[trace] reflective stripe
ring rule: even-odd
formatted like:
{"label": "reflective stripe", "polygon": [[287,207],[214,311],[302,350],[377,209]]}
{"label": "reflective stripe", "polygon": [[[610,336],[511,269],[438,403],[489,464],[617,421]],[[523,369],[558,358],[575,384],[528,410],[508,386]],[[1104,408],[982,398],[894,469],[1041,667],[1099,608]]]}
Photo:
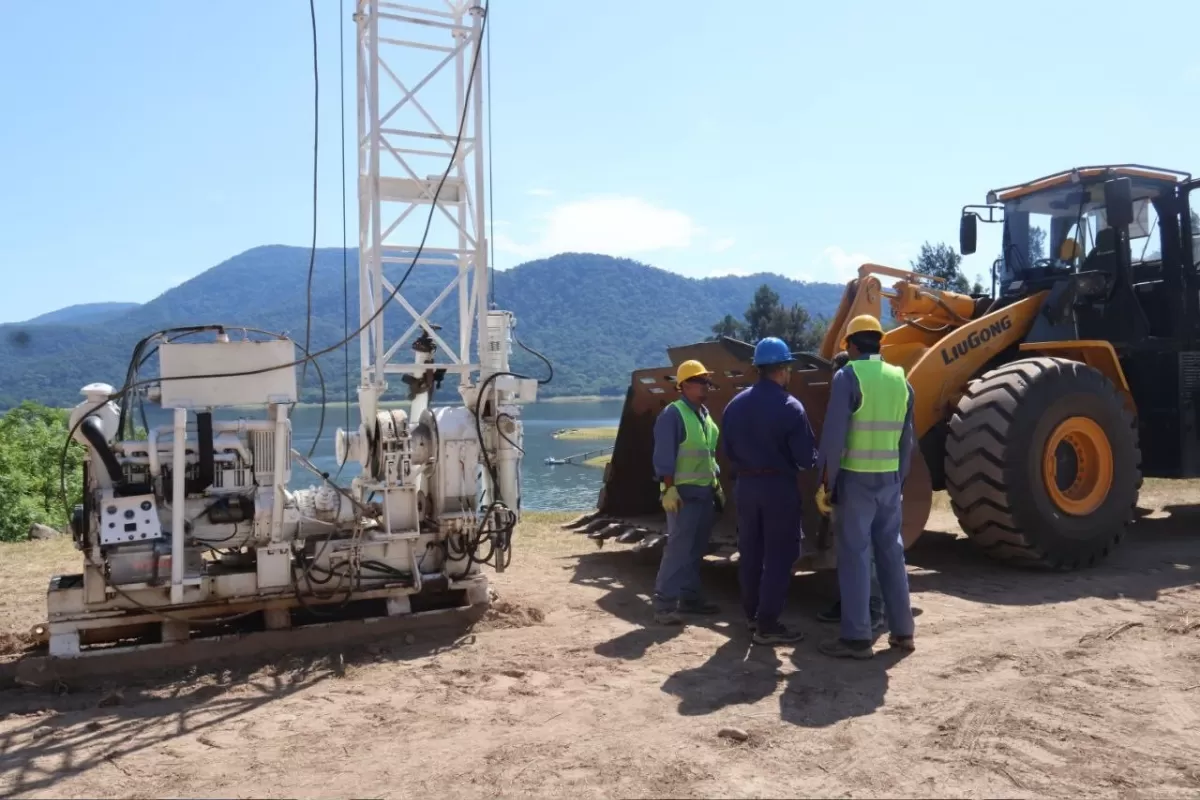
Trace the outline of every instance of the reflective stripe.
{"label": "reflective stripe", "polygon": [[844,452],[844,458],[870,460],[877,460],[896,459],[899,455],[899,449],[894,450],[849,450]]}
{"label": "reflective stripe", "polygon": [[682,400],[677,400],[672,404],[680,415],[685,427],[685,436],[677,451],[673,481],[674,485],[712,486],[717,480],[717,470],[716,449],[719,433],[718,428],[709,415],[702,417]]}
{"label": "reflective stripe", "polygon": [[903,421],[899,422],[881,421],[856,421],[852,419],[850,425],[850,430],[855,431],[903,431]]}
{"label": "reflective stripe", "polygon": [[899,446],[907,414],[908,386],[902,369],[886,363],[877,355],[866,359],[849,362],[847,366],[857,379],[862,400],[858,409],[852,414],[841,460],[841,468],[854,472],[883,473],[899,471]]}

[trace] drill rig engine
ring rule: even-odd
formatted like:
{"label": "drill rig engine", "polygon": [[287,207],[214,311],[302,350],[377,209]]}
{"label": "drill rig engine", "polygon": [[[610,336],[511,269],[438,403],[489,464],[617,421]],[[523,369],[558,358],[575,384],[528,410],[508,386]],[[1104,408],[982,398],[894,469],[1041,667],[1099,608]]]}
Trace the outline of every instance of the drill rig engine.
{"label": "drill rig engine", "polygon": [[[337,431],[337,462],[357,461],[363,469],[347,489],[332,483],[293,449],[289,408],[298,400],[293,343],[289,340],[231,341],[222,331],[215,342],[159,342],[161,381],[145,393],[173,415],[173,424],[150,427],[144,438],[122,438],[122,411],[109,384],[90,384],[70,420],[74,438],[87,448],[84,497],[72,521],[77,546],[85,554],[83,575],[55,577],[48,598],[50,655],[76,656],[87,646],[135,636],[161,624],[162,642],[183,641],[208,620],[262,612],[267,629],[291,627],[291,611],[363,599],[386,600],[387,614],[407,614],[423,609],[481,607],[489,601],[484,562],[503,570],[509,556],[509,538],[519,515],[518,483],[522,431],[516,404],[536,397],[536,381],[507,373],[512,314],[491,311],[483,382],[460,388],[467,406],[430,408],[431,381],[416,387],[410,409],[377,409],[354,431]],[[324,479],[320,486],[290,490],[293,455]],[[261,419],[227,418],[249,405],[266,410]],[[432,363],[432,348],[415,346],[420,363]]]}

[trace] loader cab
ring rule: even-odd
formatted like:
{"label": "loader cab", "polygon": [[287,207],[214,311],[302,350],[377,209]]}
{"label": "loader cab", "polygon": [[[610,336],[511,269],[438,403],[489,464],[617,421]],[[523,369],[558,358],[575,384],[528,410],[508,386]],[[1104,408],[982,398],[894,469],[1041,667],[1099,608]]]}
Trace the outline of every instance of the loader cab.
{"label": "loader cab", "polygon": [[960,230],[960,250],[974,252],[977,221],[992,222],[1000,226],[1000,253],[996,263],[997,304],[1004,305],[1038,292],[1049,291],[1026,342],[1097,340],[1113,344],[1136,405],[1145,476],[1190,477],[1200,475],[1200,213],[1200,184],[1187,173],[1137,166],[1115,166],[1077,169],[988,193],[987,205],[965,207]]}
{"label": "loader cab", "polygon": [[1042,340],[1075,338],[1100,339],[1136,346],[1152,339],[1169,339],[1189,348],[1200,345],[1200,276],[1196,273],[1200,255],[1200,221],[1191,210],[1200,204],[1200,193],[1187,173],[1136,167],[1084,168],[989,192],[987,205],[964,208],[960,234],[960,250],[965,254],[975,251],[977,220],[997,223],[1001,230],[1000,253],[995,263],[997,298],[1006,303],[1046,289],[1073,307],[1074,313],[1063,315],[1056,331],[1038,331]]}

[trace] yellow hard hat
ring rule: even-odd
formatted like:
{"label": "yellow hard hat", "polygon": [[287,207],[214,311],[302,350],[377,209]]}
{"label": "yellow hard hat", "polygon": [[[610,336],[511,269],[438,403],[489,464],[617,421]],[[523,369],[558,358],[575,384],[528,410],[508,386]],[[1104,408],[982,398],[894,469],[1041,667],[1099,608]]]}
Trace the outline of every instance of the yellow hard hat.
{"label": "yellow hard hat", "polygon": [[696,360],[689,360],[682,363],[676,373],[676,386],[678,387],[687,381],[699,377],[706,377],[712,375],[711,371],[707,370],[702,363]]}
{"label": "yellow hard hat", "polygon": [[875,332],[883,334],[884,332],[878,319],[870,314],[864,314],[855,317],[849,323],[846,332],[847,337],[863,332]]}

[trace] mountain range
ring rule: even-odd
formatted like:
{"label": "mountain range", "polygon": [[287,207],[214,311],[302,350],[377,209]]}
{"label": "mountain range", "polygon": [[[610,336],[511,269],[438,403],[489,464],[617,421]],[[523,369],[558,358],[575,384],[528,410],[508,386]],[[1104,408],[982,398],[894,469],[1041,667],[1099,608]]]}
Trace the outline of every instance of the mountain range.
{"label": "mountain range", "polygon": [[[802,303],[814,317],[833,315],[845,286],[841,284],[801,282],[773,274],[692,279],[631,260],[595,254],[565,253],[496,272],[493,282],[495,304],[516,314],[518,339],[554,363],[553,381],[541,389],[541,396],[622,395],[634,369],[666,363],[665,348],[710,338],[712,326],[728,313],[740,318],[760,285],[768,284],[787,305]],[[0,409],[27,399],[63,407],[80,402],[82,386],[99,381],[121,386],[133,346],[144,335],[169,326],[211,323],[252,326],[304,340],[309,248],[274,245],[251,248],[144,304],[92,303],[60,309],[25,322],[0,325]],[[357,250],[317,249],[312,280],[312,350],[335,344],[344,338],[343,263],[349,292],[349,332],[357,330]],[[452,279],[454,267],[422,264],[415,268],[403,286],[402,295],[414,308],[424,309]],[[318,359],[330,400],[345,397],[345,352],[340,348]],[[457,343],[457,301],[453,294],[431,315],[446,342]],[[412,321],[395,302],[385,310],[386,331],[394,340]],[[517,348],[511,361],[514,371],[542,377],[546,366]],[[310,369],[302,394],[307,402],[321,398],[315,371]],[[356,340],[349,347],[351,398],[358,381],[358,349]],[[395,282],[408,266],[390,264],[386,275]],[[403,387],[394,379],[391,395],[402,397]]]}

